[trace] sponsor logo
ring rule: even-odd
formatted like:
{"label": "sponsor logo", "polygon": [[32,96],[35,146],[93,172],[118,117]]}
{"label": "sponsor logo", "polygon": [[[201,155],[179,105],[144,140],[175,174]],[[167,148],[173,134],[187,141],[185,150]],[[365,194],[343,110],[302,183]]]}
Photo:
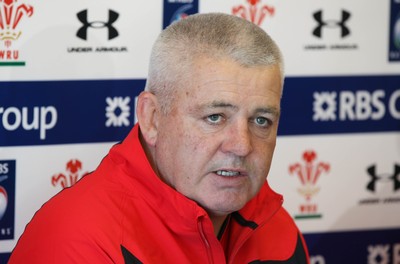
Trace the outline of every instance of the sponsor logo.
{"label": "sponsor logo", "polygon": [[400,188],[400,165],[396,164],[395,164],[393,169],[393,173],[391,174],[385,173],[387,174],[378,174],[376,170],[377,165],[373,165],[367,168],[368,175],[369,175],[371,179],[369,183],[367,185],[367,189],[372,192],[375,192],[377,188],[378,182],[390,182],[393,186],[393,191],[398,191]]}
{"label": "sponsor logo", "polygon": [[[86,9],[77,13],[77,18],[81,24],[81,26],[77,31],[76,36],[83,41],[90,42],[90,33],[95,32],[107,33],[104,38],[108,41],[112,41],[119,36],[119,31],[115,25],[120,15],[116,11],[109,9],[108,12],[108,18],[104,19],[97,19],[89,20],[88,15],[89,11]],[[68,53],[116,53],[127,52],[128,48],[125,46],[92,46],[88,46],[68,47],[67,50]]]}
{"label": "sponsor logo", "polygon": [[0,160],[0,240],[6,240],[14,238],[14,229],[15,207],[15,160]]}
{"label": "sponsor logo", "polygon": [[19,39],[23,32],[20,29],[20,24],[23,20],[32,16],[35,9],[31,6],[23,3],[17,3],[17,0],[0,0],[0,66],[25,66],[25,61],[20,61],[20,50],[14,47],[15,43]]}
{"label": "sponsor logo", "polygon": [[323,29],[335,28],[339,28],[341,33],[340,35],[342,39],[350,34],[350,30],[346,23],[350,19],[351,15],[348,11],[344,10],[342,10],[341,15],[341,20],[323,20],[323,11],[321,10],[317,10],[313,15],[314,18],[317,23],[317,25],[313,31],[312,34],[317,37],[320,38],[322,37],[322,33]]}
{"label": "sponsor logo", "polygon": [[381,264],[400,263],[400,245],[398,242],[397,244],[390,245],[392,244],[387,244],[369,245],[367,249],[368,253],[367,263],[370,264]]}
{"label": "sponsor logo", "polygon": [[364,205],[399,203],[400,201],[400,196],[396,195],[400,190],[400,164],[394,164],[392,170],[388,172],[382,172],[380,167],[374,164],[366,168],[366,172],[369,179],[366,185],[366,190],[375,196],[368,198],[360,200],[359,204]]}
{"label": "sponsor logo", "polygon": [[[400,76],[387,76],[352,76],[342,77],[338,76],[332,77],[299,77],[287,78],[285,85],[287,92],[282,100],[282,106],[291,109],[291,111],[286,111],[280,123],[278,133],[282,135],[358,133],[400,131],[400,88],[398,84],[400,83]],[[302,115],[298,115],[299,111],[306,112]],[[305,100],[298,101],[299,96]],[[294,89],[299,87],[303,89]]]}
{"label": "sponsor logo", "polygon": [[39,131],[39,136],[41,140],[45,140],[47,131],[55,127],[57,123],[58,116],[57,109],[53,106],[44,106],[40,107],[32,107],[34,108],[23,107],[20,109],[16,107],[7,107],[9,108],[0,107],[0,129],[1,125],[5,130],[10,131],[14,131],[18,129],[22,129],[27,131],[34,130]]}
{"label": "sponsor logo", "polygon": [[119,34],[117,30],[113,25],[114,21],[115,23],[119,16],[119,14],[113,10],[109,10],[109,16],[108,21],[104,22],[105,21],[96,21],[88,22],[88,20],[87,16],[88,10],[83,10],[78,13],[77,16],[79,20],[82,24],[82,26],[78,31],[76,35],[80,38],[84,40],[87,40],[87,33],[89,28],[94,29],[101,29],[105,28],[108,29],[108,40],[110,40],[116,38]]}
{"label": "sponsor logo", "polygon": [[127,96],[128,97],[113,97],[115,98],[107,97],[106,100],[107,105],[106,110],[106,114],[105,114],[107,119],[105,123],[106,127],[114,127],[129,126],[130,124],[129,118],[130,114],[130,108],[129,104],[131,100],[131,98]]}
{"label": "sponsor logo", "polygon": [[[312,15],[315,25],[311,32],[313,36],[319,40],[318,42],[305,45],[305,50],[313,51],[324,50],[353,50],[358,49],[358,44],[352,43],[345,41],[351,34],[351,29],[350,25],[352,14],[347,10],[341,10],[339,13],[339,17],[335,18],[327,17],[324,10],[316,10]],[[328,33],[330,33],[328,37]]]}
{"label": "sponsor logo", "polygon": [[[81,143],[118,141],[125,137],[133,125],[135,108],[134,104],[135,96],[139,94],[145,85],[145,79],[125,80],[92,80],[70,81],[44,81],[22,82],[5,82],[5,87],[0,85],[0,152],[2,146],[15,146]],[[61,86],[66,89],[54,89],[55,86]],[[116,90],[110,95],[110,87]],[[91,107],[85,107],[89,101]],[[18,96],[23,92],[25,97]],[[5,95],[12,95],[8,99]]]}
{"label": "sponsor logo", "polygon": [[60,173],[56,174],[51,177],[51,184],[55,187],[61,187],[62,189],[73,186],[78,180],[84,176],[88,172],[82,173],[82,163],[80,160],[76,159],[70,159],[66,164],[66,170],[64,173]]}
{"label": "sponsor logo", "polygon": [[394,119],[400,120],[400,90],[396,90],[388,95],[386,90],[381,90],[370,91],[362,90],[358,91],[320,92],[314,92],[313,95],[314,100],[313,105],[313,121],[324,121],[326,122],[339,120],[344,121],[348,120],[352,121],[381,120],[388,114]]}
{"label": "sponsor logo", "polygon": [[193,8],[193,5],[191,4],[187,4],[180,7],[176,10],[172,16],[170,21],[169,24],[174,23],[172,22],[178,21],[187,17],[188,15],[189,14],[185,11],[188,11]]}
{"label": "sponsor logo", "polygon": [[392,62],[400,61],[400,1],[396,0],[391,0],[390,17],[389,43],[389,61]]}
{"label": "sponsor logo", "polygon": [[273,6],[267,5],[261,3],[261,0],[246,0],[247,3],[244,5],[239,5],[232,8],[232,14],[243,18],[259,26],[262,24],[266,17],[270,16],[274,16],[275,12],[275,8]]}
{"label": "sponsor logo", "polygon": [[197,13],[198,13],[198,0],[164,0],[164,11],[163,24],[163,28],[165,28],[175,21],[177,21],[185,18],[190,15]]}
{"label": "sponsor logo", "polygon": [[313,197],[317,195],[321,188],[317,186],[318,179],[324,174],[329,173],[330,169],[330,164],[325,162],[321,162],[317,161],[317,153],[312,150],[308,150],[303,153],[302,158],[304,163],[297,162],[289,166],[289,174],[298,176],[301,186],[298,191],[305,199],[305,203],[300,204],[299,209],[299,215],[295,215],[295,219],[317,218],[321,218],[322,214],[318,212],[318,205],[313,201]]}
{"label": "sponsor logo", "polygon": [[325,264],[326,262],[324,256],[320,255],[316,255],[314,256],[310,256],[310,264]]}

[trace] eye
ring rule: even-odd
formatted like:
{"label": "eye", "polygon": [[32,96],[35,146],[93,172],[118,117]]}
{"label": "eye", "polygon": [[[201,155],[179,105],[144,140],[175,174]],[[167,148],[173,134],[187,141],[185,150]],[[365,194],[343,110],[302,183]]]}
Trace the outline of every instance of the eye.
{"label": "eye", "polygon": [[206,118],[208,122],[210,122],[212,124],[216,124],[222,121],[222,116],[219,114],[213,114],[208,116],[206,117],[208,118]]}
{"label": "eye", "polygon": [[262,127],[266,127],[270,125],[270,121],[266,118],[261,116],[257,117],[256,117],[254,121],[257,125]]}

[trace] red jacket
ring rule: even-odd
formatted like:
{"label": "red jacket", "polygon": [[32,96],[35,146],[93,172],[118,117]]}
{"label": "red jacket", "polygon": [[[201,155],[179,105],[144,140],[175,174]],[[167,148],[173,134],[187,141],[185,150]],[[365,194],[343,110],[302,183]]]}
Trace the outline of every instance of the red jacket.
{"label": "red jacket", "polygon": [[282,197],[271,190],[266,182],[259,194],[254,198],[241,210],[232,214],[227,222],[225,230],[220,240],[214,234],[213,226],[206,212],[193,201],[185,197],[161,181],[153,171],[138,139],[138,126],[136,126],[122,143],[114,146],[95,171],[85,177],[72,187],[64,190],[44,204],[27,226],[11,256],[9,264],[28,263],[32,264],[101,263],[202,263],[241,263],[292,263],[303,264],[308,263],[308,253],[302,237],[292,219],[282,207]]}

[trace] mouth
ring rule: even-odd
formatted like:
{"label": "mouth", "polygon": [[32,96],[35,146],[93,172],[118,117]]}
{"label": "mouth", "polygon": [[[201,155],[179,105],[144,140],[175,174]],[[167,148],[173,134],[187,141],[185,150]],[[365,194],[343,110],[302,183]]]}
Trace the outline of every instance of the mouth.
{"label": "mouth", "polygon": [[241,176],[245,175],[243,174],[242,173],[238,171],[224,170],[219,170],[214,172],[219,176],[228,177],[233,177]]}

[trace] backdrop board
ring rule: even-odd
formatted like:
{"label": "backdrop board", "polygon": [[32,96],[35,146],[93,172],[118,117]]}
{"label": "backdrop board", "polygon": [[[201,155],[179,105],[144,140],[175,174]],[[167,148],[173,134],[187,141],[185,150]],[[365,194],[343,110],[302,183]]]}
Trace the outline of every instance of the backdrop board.
{"label": "backdrop board", "polygon": [[122,140],[135,123],[135,99],[145,85],[151,46],[160,31],[173,22],[195,13],[220,12],[236,15],[255,23],[271,35],[281,48],[284,56],[286,74],[278,139],[272,167],[268,178],[272,186],[286,198],[284,204],[305,235],[313,264],[339,263],[400,264],[400,0],[394,0],[227,0],[223,1],[207,0],[120,1],[0,0],[0,263],[5,263],[28,222],[44,202],[64,188],[73,185],[87,172],[94,170],[112,145]]}

